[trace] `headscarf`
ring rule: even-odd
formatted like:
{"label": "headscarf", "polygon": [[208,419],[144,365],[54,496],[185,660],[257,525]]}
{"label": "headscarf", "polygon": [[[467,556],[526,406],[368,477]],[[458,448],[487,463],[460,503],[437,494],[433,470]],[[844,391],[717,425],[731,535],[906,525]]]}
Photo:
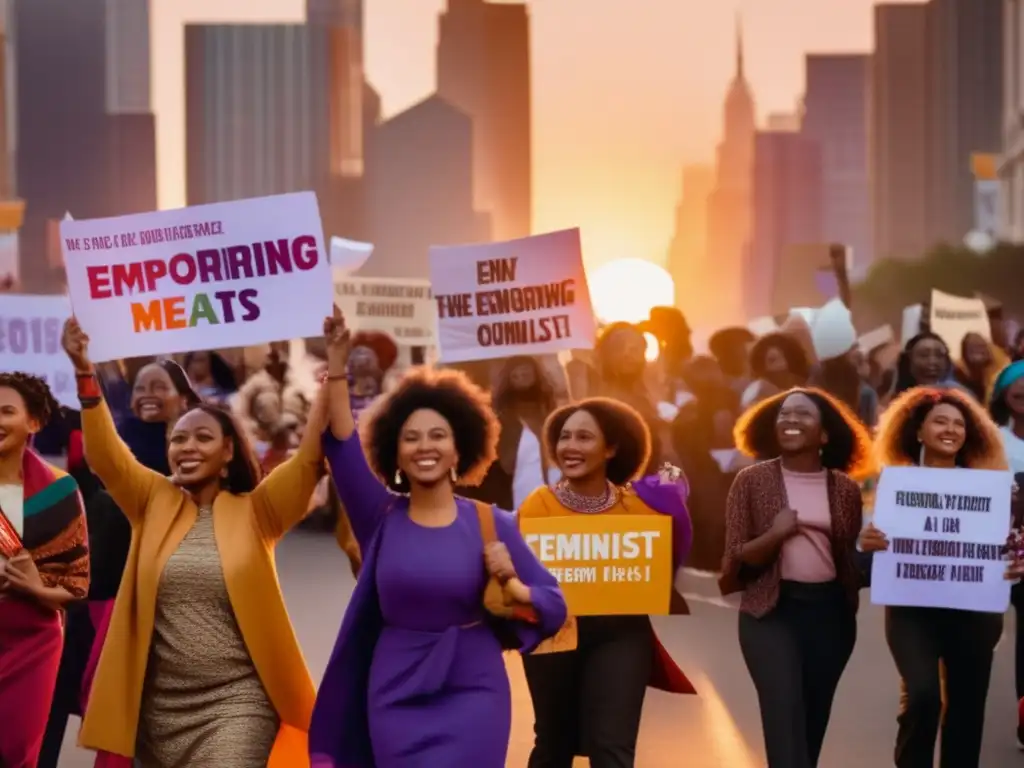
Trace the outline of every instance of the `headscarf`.
{"label": "headscarf", "polygon": [[1001,395],[1018,380],[1024,377],[1024,360],[1018,360],[1004,367],[999,373],[995,379],[992,388],[991,398],[994,399]]}

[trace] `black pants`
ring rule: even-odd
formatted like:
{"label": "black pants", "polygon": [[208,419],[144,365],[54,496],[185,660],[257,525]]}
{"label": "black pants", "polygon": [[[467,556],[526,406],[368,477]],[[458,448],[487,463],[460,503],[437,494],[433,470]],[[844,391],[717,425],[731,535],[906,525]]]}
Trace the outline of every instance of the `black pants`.
{"label": "black pants", "polygon": [[1015,633],[1015,684],[1016,696],[1018,703],[1024,696],[1024,582],[1013,585],[1011,592],[1011,601],[1015,610],[1017,631]]}
{"label": "black pants", "polygon": [[578,619],[579,644],[576,651],[525,656],[523,662],[535,714],[535,743],[527,768],[571,768],[575,754],[589,757],[591,768],[633,768],[643,703],[653,664],[652,628],[648,617],[611,617],[582,617]]}
{"label": "black pants", "polygon": [[[896,768],[933,768],[936,739],[941,725],[940,768],[979,768],[986,703],[994,651],[1002,632],[1003,616],[998,614],[931,608],[890,607],[886,609],[886,639],[904,687],[894,755]],[[943,719],[940,660],[945,668],[946,711]]]}
{"label": "black pants", "polygon": [[739,620],[739,637],[742,654],[758,694],[767,758],[768,768],[816,768],[823,745],[835,693],[856,642],[856,617],[845,591],[837,582],[810,584],[782,582],[780,600],[775,609],[760,619],[741,612]]}

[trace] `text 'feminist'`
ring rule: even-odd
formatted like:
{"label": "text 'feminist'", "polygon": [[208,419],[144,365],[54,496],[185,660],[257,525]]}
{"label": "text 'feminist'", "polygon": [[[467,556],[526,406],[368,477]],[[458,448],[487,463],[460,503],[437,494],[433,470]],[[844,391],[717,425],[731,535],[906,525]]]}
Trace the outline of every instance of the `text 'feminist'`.
{"label": "text 'feminist'", "polygon": [[[632,531],[621,533],[562,533],[526,534],[525,540],[560,583],[636,583],[649,582],[651,578],[651,561],[654,555],[654,541],[662,535],[657,531]],[[627,561],[620,565],[614,565],[614,561]],[[606,563],[599,567],[593,562]],[[646,559],[647,564],[636,564]]]}
{"label": "text 'feminist'", "polygon": [[[166,260],[156,259],[120,264],[90,266],[86,268],[90,297],[95,300],[138,295],[164,289],[169,283],[185,286],[269,277],[316,268],[320,258],[314,235],[301,235],[290,240],[286,238],[200,250],[194,253],[181,252]],[[248,287],[241,289],[224,289],[213,292],[199,292],[187,298],[184,294],[131,303],[133,332],[173,330],[196,326],[203,322],[210,325],[258,320],[262,311],[257,303],[258,289]]]}
{"label": "text 'feminist'", "polygon": [[[469,293],[436,295],[438,318],[481,317],[535,313],[541,310],[565,309],[574,305],[576,298],[576,280],[568,279],[562,281],[532,285],[495,288]],[[477,342],[482,347],[522,345],[544,343],[571,336],[570,317],[567,313],[556,313],[521,319],[510,319],[481,323],[477,328]],[[518,257],[478,261],[476,265],[476,281],[478,286],[514,283],[517,278]]]}

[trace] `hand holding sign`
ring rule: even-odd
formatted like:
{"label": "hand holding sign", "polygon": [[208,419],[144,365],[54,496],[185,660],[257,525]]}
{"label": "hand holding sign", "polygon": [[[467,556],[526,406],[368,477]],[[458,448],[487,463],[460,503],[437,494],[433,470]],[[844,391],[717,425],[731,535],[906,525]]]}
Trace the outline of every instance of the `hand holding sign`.
{"label": "hand holding sign", "polygon": [[860,533],[858,543],[862,552],[866,553],[870,553],[888,550],[889,544],[887,537],[870,522]]}
{"label": "hand holding sign", "polygon": [[89,337],[82,329],[74,316],[65,321],[61,339],[62,347],[75,368],[76,373],[92,373],[93,367],[88,356]]}

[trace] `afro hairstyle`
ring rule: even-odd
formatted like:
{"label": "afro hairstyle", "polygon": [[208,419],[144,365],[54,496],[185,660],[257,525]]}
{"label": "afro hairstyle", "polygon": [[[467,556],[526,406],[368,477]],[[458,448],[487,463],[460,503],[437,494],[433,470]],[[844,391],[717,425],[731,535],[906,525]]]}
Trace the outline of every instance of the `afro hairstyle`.
{"label": "afro hairstyle", "polygon": [[806,381],[810,374],[810,365],[806,351],[800,341],[790,334],[783,332],[773,332],[760,337],[755,343],[750,352],[750,358],[752,373],[757,378],[763,378],[766,358],[769,350],[774,348],[779,350],[785,358],[789,371],[801,381]]}
{"label": "afro hairstyle", "polygon": [[879,466],[910,466],[919,464],[921,445],[917,437],[921,427],[929,413],[938,405],[947,404],[957,408],[964,417],[966,432],[965,442],[956,458],[956,466],[978,469],[1004,470],[1008,467],[999,428],[984,409],[970,395],[955,388],[916,387],[905,391],[888,406],[880,422],[875,441],[875,454]]}
{"label": "afro hairstyle", "polygon": [[407,478],[403,475],[397,483],[399,441],[402,428],[412,414],[420,410],[433,410],[440,414],[451,426],[458,458],[456,469],[459,485],[478,486],[496,458],[500,426],[491,408],[488,394],[461,372],[448,369],[438,370],[427,367],[416,367],[409,370],[390,392],[378,398],[363,414],[360,420],[360,434],[369,465],[382,481],[393,490],[404,494],[410,490]]}
{"label": "afro hairstyle", "polygon": [[771,460],[781,455],[776,433],[776,426],[783,403],[791,395],[802,394],[814,402],[820,413],[822,431],[829,437],[822,449],[821,460],[823,467],[837,470],[856,478],[870,477],[873,470],[870,434],[853,412],[845,405],[824,391],[812,388],[795,388],[775,395],[755,405],[742,414],[733,429],[736,447],[745,455],[758,460]]}
{"label": "afro hairstyle", "polygon": [[568,418],[581,411],[588,413],[596,421],[608,447],[616,451],[606,464],[606,478],[615,485],[620,486],[638,478],[649,462],[652,449],[652,442],[650,432],[645,421],[635,409],[619,401],[601,397],[586,399],[563,406],[549,415],[543,428],[544,450],[551,463],[556,464],[556,447]]}

